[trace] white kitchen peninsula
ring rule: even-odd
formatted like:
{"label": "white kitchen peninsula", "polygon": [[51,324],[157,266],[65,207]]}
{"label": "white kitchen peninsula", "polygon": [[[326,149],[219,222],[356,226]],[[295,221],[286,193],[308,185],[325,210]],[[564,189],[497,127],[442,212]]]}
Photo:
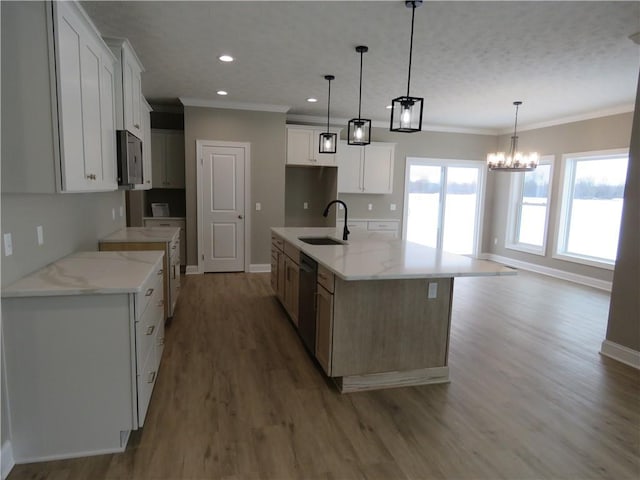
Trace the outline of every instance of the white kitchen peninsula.
{"label": "white kitchen peninsula", "polygon": [[[319,237],[342,238],[342,228],[272,228],[272,251],[279,255],[279,245],[283,245],[282,251],[299,251],[318,262],[315,313],[315,350],[314,354],[328,376],[332,377],[342,392],[449,381],[448,352],[454,277],[509,275],[515,274],[514,270],[495,263],[448,253],[443,251],[365,231],[352,234],[346,244],[330,245],[310,245],[300,238]],[[282,275],[272,270],[272,285],[281,298],[286,298],[287,283],[280,285]],[[285,303],[285,308],[290,311],[291,305]]]}
{"label": "white kitchen peninsula", "polygon": [[164,253],[157,251],[136,252],[82,252],[67,256],[2,289],[2,316],[13,455],[17,463],[22,463],[124,451],[130,431],[143,426],[162,355],[164,340],[162,269]]}

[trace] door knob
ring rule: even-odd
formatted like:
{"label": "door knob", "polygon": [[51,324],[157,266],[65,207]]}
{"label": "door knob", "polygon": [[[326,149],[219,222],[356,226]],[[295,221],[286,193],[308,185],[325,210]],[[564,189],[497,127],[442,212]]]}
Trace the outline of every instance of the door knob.
{"label": "door knob", "polygon": [[240,214],[239,216],[238,214],[238,219],[243,219],[244,218],[242,214]]}

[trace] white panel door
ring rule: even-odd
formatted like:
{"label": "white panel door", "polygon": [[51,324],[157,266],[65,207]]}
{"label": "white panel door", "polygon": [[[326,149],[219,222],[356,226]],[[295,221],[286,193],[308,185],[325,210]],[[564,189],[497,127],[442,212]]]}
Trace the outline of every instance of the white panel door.
{"label": "white panel door", "polygon": [[200,204],[202,209],[203,243],[200,247],[204,272],[244,271],[244,217],[245,213],[244,196],[245,150],[240,147],[222,147],[204,146],[202,152],[202,186]]}

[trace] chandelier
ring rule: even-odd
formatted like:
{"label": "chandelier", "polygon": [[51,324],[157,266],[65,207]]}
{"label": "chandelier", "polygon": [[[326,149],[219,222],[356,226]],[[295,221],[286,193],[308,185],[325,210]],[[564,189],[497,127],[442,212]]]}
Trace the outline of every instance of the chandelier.
{"label": "chandelier", "polygon": [[520,101],[516,101],[512,103],[516,108],[514,129],[514,133],[511,139],[511,144],[509,153],[505,156],[505,152],[489,153],[487,156],[487,163],[489,170],[502,171],[530,171],[536,169],[539,159],[537,152],[523,153],[517,150],[517,143],[518,139],[517,132],[517,122],[518,108],[524,102]]}

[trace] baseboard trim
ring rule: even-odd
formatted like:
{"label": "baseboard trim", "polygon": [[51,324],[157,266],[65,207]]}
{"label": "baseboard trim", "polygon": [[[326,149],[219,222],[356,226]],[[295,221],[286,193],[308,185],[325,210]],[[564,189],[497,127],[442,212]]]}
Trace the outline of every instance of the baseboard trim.
{"label": "baseboard trim", "polygon": [[7,439],[2,445],[0,453],[1,475],[2,480],[5,480],[15,465],[15,461],[14,461],[11,442]]}
{"label": "baseboard trim", "polygon": [[249,272],[252,273],[269,273],[271,270],[271,265],[269,264],[250,264],[249,268]]}
{"label": "baseboard trim", "polygon": [[198,266],[196,265],[187,265],[186,268],[185,275],[190,275],[199,274]]}
{"label": "baseboard trim", "polygon": [[601,280],[586,276],[560,270],[506,257],[489,253],[483,253],[478,257],[506,265],[507,266],[518,268],[529,271],[580,284],[609,292],[612,290],[612,282]]}
{"label": "baseboard trim", "polygon": [[601,347],[600,354],[630,366],[636,369],[640,370],[640,352],[608,340],[603,340]]}

